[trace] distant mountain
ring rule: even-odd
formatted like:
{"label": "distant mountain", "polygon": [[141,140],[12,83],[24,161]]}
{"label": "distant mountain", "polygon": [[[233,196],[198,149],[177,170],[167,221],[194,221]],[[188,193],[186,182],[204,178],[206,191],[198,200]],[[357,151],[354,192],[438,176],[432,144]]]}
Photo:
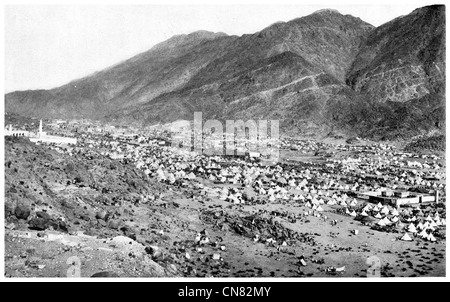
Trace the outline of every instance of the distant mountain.
{"label": "distant mountain", "polygon": [[174,37],[157,45],[148,51],[100,72],[52,90],[14,92],[6,95],[6,110],[26,115],[48,117],[83,117],[118,122],[149,124],[170,122],[181,119],[192,120],[194,111],[202,111],[204,118],[230,119],[279,119],[283,131],[294,134],[320,136],[334,133],[353,134],[377,138],[409,137],[431,131],[444,131],[445,81],[445,6],[432,6],[418,9],[406,16],[398,18],[377,28],[353,16],[341,14],[334,10],[321,10],[310,15],[287,22],[279,22],[251,35],[236,36],[202,31]]}
{"label": "distant mountain", "polygon": [[[179,89],[201,68],[214,58],[217,52],[226,47],[227,41],[235,39],[222,33],[217,34],[205,31],[201,31],[186,35],[175,36],[166,41],[156,45],[151,49],[128,60],[79,80],[75,80],[61,87],[49,90],[27,91],[14,92],[6,95],[6,110],[32,116],[49,117],[74,118],[84,117],[89,118],[101,118],[111,112],[127,106],[145,102],[163,93]],[[206,43],[214,39],[214,45]]]}

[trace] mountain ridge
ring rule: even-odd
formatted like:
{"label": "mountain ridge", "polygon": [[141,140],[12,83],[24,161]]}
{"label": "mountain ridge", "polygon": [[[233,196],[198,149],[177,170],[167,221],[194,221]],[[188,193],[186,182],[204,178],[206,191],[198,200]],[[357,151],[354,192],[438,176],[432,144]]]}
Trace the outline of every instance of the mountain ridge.
{"label": "mountain ridge", "polygon": [[[277,22],[255,33],[235,36],[205,31],[198,31],[185,35],[177,35],[154,46],[149,50],[94,74],[53,89],[10,93],[5,96],[7,111],[28,115],[47,117],[77,118],[81,117],[144,125],[192,118],[194,111],[202,111],[204,118],[281,119],[282,130],[307,135],[324,135],[333,132],[383,138],[380,128],[393,134],[403,132],[410,136],[429,131],[444,130],[445,116],[437,114],[445,105],[445,6],[430,6],[414,10],[411,14],[397,18],[376,28],[358,18],[331,10],[324,10],[285,22]],[[411,129],[414,117],[423,120],[418,129]],[[413,104],[414,111],[407,108],[406,104]]]}

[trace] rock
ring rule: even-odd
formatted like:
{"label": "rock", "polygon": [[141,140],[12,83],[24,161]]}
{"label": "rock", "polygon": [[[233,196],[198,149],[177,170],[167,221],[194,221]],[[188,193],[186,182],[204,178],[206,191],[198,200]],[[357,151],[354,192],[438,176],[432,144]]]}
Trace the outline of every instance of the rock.
{"label": "rock", "polygon": [[5,217],[7,217],[11,215],[15,215],[15,207],[16,207],[15,203],[7,198],[5,200],[4,211],[5,209]]}
{"label": "rock", "polygon": [[119,229],[123,232],[124,236],[128,237],[136,241],[137,241],[136,233],[128,226],[124,226]]}
{"label": "rock", "polygon": [[5,225],[6,230],[7,229],[12,230],[15,228],[15,224],[13,223],[9,223],[11,224]]}
{"label": "rock", "polygon": [[146,253],[150,255],[153,259],[158,258],[162,256],[162,253],[157,246],[147,246],[145,249]]}
{"label": "rock", "polygon": [[106,278],[119,277],[119,275],[113,272],[107,271],[103,271],[105,272],[99,272],[92,275],[91,278],[97,278],[95,277]]}
{"label": "rock", "polygon": [[47,229],[49,225],[47,220],[44,220],[46,219],[36,217],[36,218],[31,219],[28,223],[30,229],[37,230],[42,230],[40,231]]}
{"label": "rock", "polygon": [[30,229],[36,230],[40,230],[40,231],[52,228],[56,230],[62,231],[67,233],[68,231],[66,223],[63,221],[57,221],[52,218],[48,213],[41,211],[37,212],[36,213],[36,217],[32,218],[28,223]]}
{"label": "rock", "polygon": [[43,219],[47,220],[51,220],[51,217],[48,213],[43,211],[38,211],[40,212],[36,212],[36,216]]}
{"label": "rock", "polygon": [[175,264],[170,264],[168,267],[169,272],[174,273],[174,274],[177,273],[178,269],[177,271],[177,268]]}
{"label": "rock", "polygon": [[110,220],[108,224],[108,227],[112,229],[119,229],[120,223],[118,220]]}
{"label": "rock", "polygon": [[95,217],[98,219],[106,221],[108,216],[108,215],[107,211],[103,210],[102,210],[98,212],[97,212]]}
{"label": "rock", "polygon": [[21,202],[17,204],[14,212],[15,216],[19,219],[23,219],[25,220],[30,216],[31,212],[30,206],[29,204],[24,202]]}
{"label": "rock", "polygon": [[58,226],[58,230],[62,231],[66,233],[68,232],[67,224],[63,221],[59,221]]}

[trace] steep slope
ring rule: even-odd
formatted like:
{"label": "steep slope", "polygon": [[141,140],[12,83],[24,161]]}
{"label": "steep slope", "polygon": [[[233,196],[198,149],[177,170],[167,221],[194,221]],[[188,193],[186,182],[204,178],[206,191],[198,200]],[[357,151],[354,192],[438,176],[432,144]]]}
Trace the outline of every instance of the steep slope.
{"label": "steep slope", "polygon": [[74,118],[72,117],[100,118],[112,111],[129,105],[147,101],[159,95],[179,88],[189,80],[193,74],[218,55],[234,37],[227,36],[222,33],[213,33],[205,31],[200,31],[187,35],[179,35],[157,45],[148,51],[102,71],[52,90],[28,91],[14,92],[6,95],[6,110],[30,116]]}
{"label": "steep slope", "polygon": [[[322,11],[285,23],[277,23],[252,35],[245,35],[234,40],[223,55],[212,61],[195,75],[182,89],[162,95],[144,104],[121,110],[109,116],[113,120],[143,121],[150,124],[157,122],[165,123],[178,119],[192,120],[194,111],[201,111],[204,118],[232,119],[265,118],[275,118],[282,119],[282,129],[297,127],[299,132],[315,132],[320,128],[325,131],[330,130],[324,122],[328,120],[328,114],[324,113],[330,103],[343,98],[354,103],[353,93],[345,84],[345,77],[364,38],[373,27],[357,18],[350,16],[344,16],[334,11]],[[308,125],[307,129],[302,126]]]}
{"label": "steep slope", "polygon": [[381,135],[398,136],[423,134],[434,130],[445,131],[445,6],[439,5],[417,9],[407,16],[400,17],[377,28],[370,34],[361,49],[349,73],[347,83],[356,91],[376,103],[378,112],[373,112],[373,126],[369,129],[365,129],[372,135]]}
{"label": "steep slope", "polygon": [[427,94],[436,92],[443,85],[445,66],[445,6],[431,6],[416,10],[406,17],[398,18],[377,28],[370,34],[352,66],[348,79],[352,87],[358,92],[367,93],[370,97],[383,102],[390,101],[404,102],[415,98],[419,98]]}

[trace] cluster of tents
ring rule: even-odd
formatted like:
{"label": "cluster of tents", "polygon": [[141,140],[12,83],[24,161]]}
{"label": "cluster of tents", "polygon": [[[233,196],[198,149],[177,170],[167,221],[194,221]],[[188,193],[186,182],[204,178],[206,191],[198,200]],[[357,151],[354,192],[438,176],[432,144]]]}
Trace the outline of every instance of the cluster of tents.
{"label": "cluster of tents", "polygon": [[417,237],[433,242],[437,240],[433,234],[433,233],[438,227],[446,225],[446,221],[440,217],[439,213],[436,212],[433,218],[429,214],[423,221],[418,219],[414,216],[413,218],[409,218],[410,224],[406,228],[407,233],[400,239],[406,241],[411,241],[412,239],[408,233],[410,233]]}

